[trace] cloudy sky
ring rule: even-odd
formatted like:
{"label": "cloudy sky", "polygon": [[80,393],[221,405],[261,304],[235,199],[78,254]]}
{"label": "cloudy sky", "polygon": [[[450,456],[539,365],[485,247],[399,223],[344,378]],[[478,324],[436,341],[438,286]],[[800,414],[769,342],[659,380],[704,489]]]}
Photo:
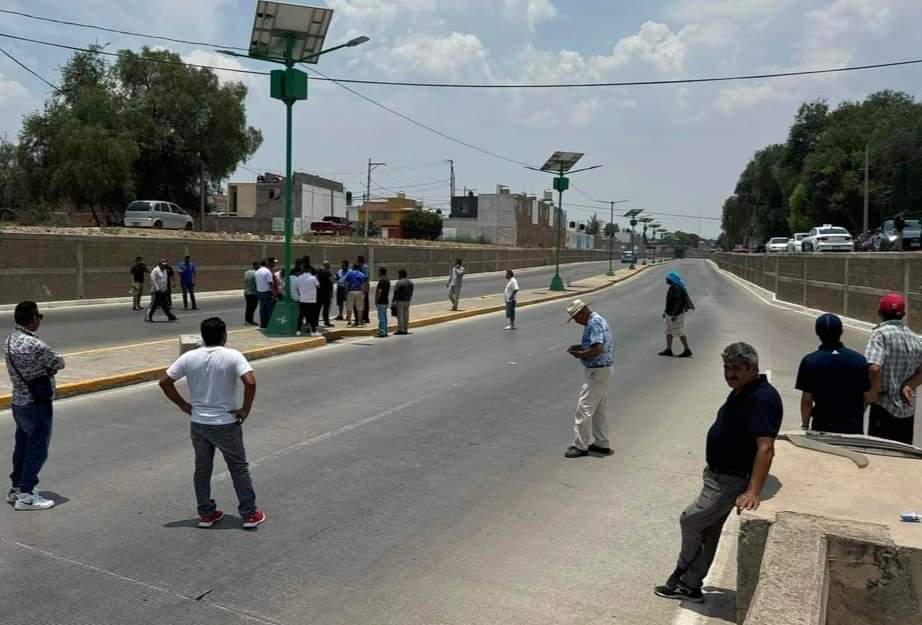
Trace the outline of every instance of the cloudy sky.
{"label": "cloudy sky", "polygon": [[[317,69],[341,78],[507,83],[656,80],[836,67],[919,58],[918,34],[922,5],[918,0],[398,0],[325,0],[335,10],[328,46],[364,33],[372,42],[324,57]],[[829,76],[677,86],[551,90],[473,90],[367,86],[353,87],[368,97],[455,138],[517,161],[539,164],[555,149],[586,152],[583,165],[603,164],[604,168],[573,177],[576,189],[565,197],[571,217],[588,218],[592,199],[631,199],[630,208],[716,218],[742,167],[756,149],[783,139],[799,101],[823,97],[836,104],[888,87],[920,95],[922,65]],[[550,184],[547,177],[432,134],[334,85],[312,81],[310,99],[295,108],[295,162],[298,169],[340,179],[360,197],[367,158],[389,163],[374,173],[373,194],[383,194],[403,187],[436,208],[448,201],[448,158],[455,161],[458,186],[489,192],[502,183],[515,191],[540,192]],[[5,1],[1,8],[127,30],[227,45],[246,45],[253,19],[255,0],[26,0]],[[251,89],[247,101],[250,123],[263,131],[265,143],[246,166],[251,169],[281,171],[284,166],[284,106],[269,98],[266,77],[243,77]],[[49,87],[0,56],[0,131],[15,140],[23,114],[41,107]],[[161,42],[0,15],[0,32],[73,45],[108,44],[111,50]],[[53,82],[68,52],[0,38],[0,46]],[[262,69],[258,64],[220,57],[208,46],[169,44],[191,62]],[[667,227],[711,235],[719,231],[719,221],[662,216]],[[252,181],[254,174],[241,167],[231,179]],[[222,79],[239,80],[241,75],[223,74]]]}

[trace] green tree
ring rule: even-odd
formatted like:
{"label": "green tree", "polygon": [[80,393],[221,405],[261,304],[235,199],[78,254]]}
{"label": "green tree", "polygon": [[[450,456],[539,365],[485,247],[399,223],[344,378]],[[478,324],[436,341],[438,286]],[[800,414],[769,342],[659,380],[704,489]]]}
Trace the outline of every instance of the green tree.
{"label": "green tree", "polygon": [[611,224],[613,223],[606,223],[603,229],[604,236],[609,237],[622,231],[617,223]]}
{"label": "green tree", "polygon": [[138,147],[126,126],[124,112],[124,99],[118,91],[112,72],[99,55],[89,52],[77,52],[62,70],[60,88],[47,103],[42,113],[33,113],[25,118],[21,132],[18,159],[27,180],[26,186],[31,199],[40,202],[56,203],[64,200],[79,208],[88,208],[93,212],[97,225],[103,225],[99,210],[125,204],[133,192],[131,165],[138,156]]}
{"label": "green tree", "polygon": [[435,240],[441,237],[443,225],[441,217],[435,213],[419,209],[415,209],[402,215],[400,222],[401,232],[403,238],[411,239],[430,240]]}
{"label": "green tree", "polygon": [[165,50],[155,50],[145,47],[140,54],[125,50],[121,51],[115,66],[121,89],[128,102],[126,114],[141,149],[140,157],[134,162],[134,173],[139,197],[171,199],[190,207],[198,202],[202,172],[215,185],[255,152],[262,143],[262,133],[246,124],[245,100],[247,89],[242,83],[221,84],[214,71],[182,65],[179,55]]}

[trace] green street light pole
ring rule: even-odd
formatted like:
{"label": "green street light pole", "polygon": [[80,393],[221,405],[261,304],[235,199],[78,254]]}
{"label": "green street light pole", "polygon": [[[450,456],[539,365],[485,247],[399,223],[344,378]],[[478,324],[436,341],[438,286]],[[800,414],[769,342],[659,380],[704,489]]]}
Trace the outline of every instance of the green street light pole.
{"label": "green street light pole", "polygon": [[288,33],[284,35],[286,48],[284,58],[240,54],[227,50],[218,50],[222,54],[279,63],[285,66],[285,70],[271,70],[270,75],[270,96],[283,102],[286,107],[286,148],[284,237],[285,285],[283,300],[277,303],[265,333],[269,336],[294,336],[297,331],[297,321],[299,313],[299,305],[291,298],[292,238],[293,234],[292,203],[293,188],[292,171],[293,106],[298,100],[307,100],[308,90],[308,77],[306,73],[294,68],[297,64],[311,61],[324,54],[347,47],[353,47],[369,41],[368,37],[357,37],[345,43],[299,58],[292,57],[296,37],[294,33]]}
{"label": "green street light pole", "polygon": [[562,202],[562,197],[563,191],[569,187],[569,179],[564,176],[565,171],[561,168],[558,176],[554,179],[553,188],[558,191],[558,197],[556,239],[555,272],[548,289],[554,291],[565,291],[565,286],[559,273],[561,236],[561,223],[563,219]]}

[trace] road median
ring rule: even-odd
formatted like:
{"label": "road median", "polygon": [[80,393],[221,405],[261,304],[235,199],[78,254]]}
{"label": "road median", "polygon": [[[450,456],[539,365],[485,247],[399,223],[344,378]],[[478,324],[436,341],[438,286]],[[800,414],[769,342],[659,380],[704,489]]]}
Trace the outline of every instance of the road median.
{"label": "road median", "polygon": [[[165,340],[86,350],[64,355],[67,366],[57,377],[57,394],[58,398],[71,397],[156,380],[179,354],[179,337]],[[228,345],[240,350],[250,361],[314,349],[339,339],[372,336],[377,333],[377,321],[372,311],[371,323],[359,328],[340,327],[326,331],[322,337],[294,337],[288,338],[266,337],[257,328],[230,331]],[[419,328],[503,311],[505,307],[501,294],[461,300],[458,311],[444,310],[447,302],[412,306],[410,328]],[[592,293],[625,281],[647,268],[641,265],[634,270],[624,269],[611,276],[597,276],[571,283],[564,292],[553,292],[546,289],[527,289],[520,292],[517,306],[520,308]],[[9,407],[11,400],[8,376],[1,376],[0,381],[0,409]],[[391,318],[390,329],[396,326]]]}

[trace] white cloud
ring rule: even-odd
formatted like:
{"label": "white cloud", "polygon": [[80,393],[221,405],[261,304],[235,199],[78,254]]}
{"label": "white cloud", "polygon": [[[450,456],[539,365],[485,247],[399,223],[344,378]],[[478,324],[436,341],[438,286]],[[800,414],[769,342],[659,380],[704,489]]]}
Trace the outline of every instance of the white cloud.
{"label": "white cloud", "polygon": [[666,9],[666,13],[674,19],[687,22],[700,23],[704,21],[716,19],[749,20],[782,13],[789,6],[793,4],[794,0],[680,0]]}
{"label": "white cloud", "polygon": [[506,14],[515,19],[523,16],[532,31],[537,24],[550,20],[557,16],[558,12],[555,6],[548,0],[502,0],[502,4]]}
{"label": "white cloud", "polygon": [[874,0],[836,0],[831,3],[807,13],[805,38],[802,45],[801,66],[812,68],[845,66],[853,59],[856,46],[855,36],[869,34],[879,36],[887,31],[892,13],[891,9]]}
{"label": "white cloud", "polygon": [[[189,53],[181,55],[182,60],[188,63],[223,68],[239,70],[242,69],[248,69],[235,59],[212,51],[197,49]],[[214,70],[220,82],[224,83],[231,82],[241,82],[251,87],[254,79],[259,77],[255,75],[229,71],[223,71],[219,70]]]}
{"label": "white cloud", "polygon": [[794,95],[777,89],[770,84],[760,84],[758,85],[743,85],[721,89],[715,101],[715,108],[719,111],[726,114],[732,114],[753,109],[767,104],[776,103],[794,99]]}
{"label": "white cloud", "polygon": [[326,5],[337,13],[337,17],[354,21],[375,20],[390,20],[405,14],[436,10],[437,0],[326,0]]}
{"label": "white cloud", "polygon": [[667,24],[648,21],[642,25],[638,34],[623,38],[614,45],[612,55],[607,57],[594,57],[593,62],[602,69],[625,66],[635,61],[640,61],[653,65],[659,71],[664,73],[684,70],[688,47],[686,39],[696,29],[687,27],[678,32],[673,32]]}
{"label": "white cloud", "polygon": [[449,78],[456,76],[458,71],[468,66],[483,63],[488,56],[488,52],[476,35],[453,32],[444,38],[417,34],[407,36],[391,50],[390,55],[396,62],[416,73]]}
{"label": "white cloud", "polygon": [[30,94],[29,90],[22,84],[15,80],[6,78],[4,75],[0,74],[0,103],[4,103],[12,99],[25,98],[29,96]]}

